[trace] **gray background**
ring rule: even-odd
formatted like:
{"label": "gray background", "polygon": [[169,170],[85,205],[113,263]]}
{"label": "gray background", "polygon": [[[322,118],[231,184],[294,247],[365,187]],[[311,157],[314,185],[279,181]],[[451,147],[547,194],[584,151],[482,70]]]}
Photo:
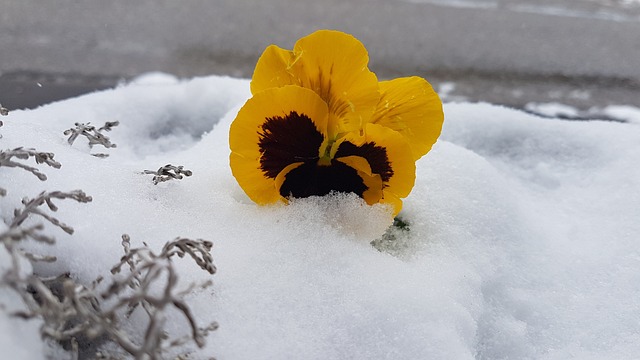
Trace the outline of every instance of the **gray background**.
{"label": "gray background", "polygon": [[151,71],[162,71],[185,77],[215,74],[250,77],[256,60],[264,48],[272,42],[290,49],[296,39],[320,28],[339,29],[353,34],[363,42],[370,52],[371,68],[382,78],[416,74],[424,76],[439,90],[443,83],[456,84],[446,98],[490,101],[520,107],[528,102],[558,101],[582,108],[612,104],[640,104],[640,2],[616,0],[362,0],[350,1],[328,0],[305,1],[283,0],[0,0],[0,103],[9,108],[32,107],[52,100],[110,86],[120,80]]}

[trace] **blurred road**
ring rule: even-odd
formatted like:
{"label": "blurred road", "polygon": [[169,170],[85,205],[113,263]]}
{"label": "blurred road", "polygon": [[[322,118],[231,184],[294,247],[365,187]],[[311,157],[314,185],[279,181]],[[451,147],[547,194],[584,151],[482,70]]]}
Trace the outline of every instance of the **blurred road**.
{"label": "blurred road", "polygon": [[272,42],[290,49],[296,39],[320,28],[339,29],[353,34],[364,42],[370,53],[372,70],[383,78],[412,74],[423,75],[448,97],[488,101],[521,107],[530,101],[559,101],[583,108],[614,103],[640,106],[640,1],[636,0],[341,0],[108,0],[0,0],[0,103],[9,108],[30,107],[43,102],[113,85],[118,80],[151,71],[162,71],[185,77],[214,74],[250,77],[255,61],[264,48]]}

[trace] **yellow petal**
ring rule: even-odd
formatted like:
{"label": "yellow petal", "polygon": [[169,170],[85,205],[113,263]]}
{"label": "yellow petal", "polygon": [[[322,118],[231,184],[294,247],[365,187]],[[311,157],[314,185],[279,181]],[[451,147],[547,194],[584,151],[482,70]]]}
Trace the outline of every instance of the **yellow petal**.
{"label": "yellow petal", "polygon": [[[232,172],[241,187],[252,200],[259,204],[267,204],[282,200],[275,175],[268,173],[264,166],[265,162],[264,156],[265,150],[260,148],[261,136],[265,131],[264,126],[268,120],[279,117],[289,119],[292,113],[308,117],[316,127],[315,135],[320,132],[325,138],[328,118],[328,111],[326,103],[313,91],[295,86],[285,86],[278,88],[273,88],[255,94],[240,110],[230,128],[229,140],[231,149],[230,164]],[[294,144],[306,141],[305,134],[292,134],[283,140],[291,139]],[[277,168],[271,170],[277,174],[289,165],[301,160],[297,159],[289,164],[279,164]],[[310,157],[319,157],[319,150]]]}
{"label": "yellow petal", "polygon": [[277,176],[275,180],[275,184],[276,188],[278,191],[278,193],[280,193],[280,189],[282,185],[286,179],[286,175],[290,172],[296,168],[297,168],[303,164],[303,162],[297,162],[292,164],[291,164],[284,168]]}
{"label": "yellow petal", "polygon": [[287,85],[300,85],[293,77],[290,71],[292,65],[295,61],[295,57],[292,51],[286,50],[274,45],[269,45],[258,60],[250,85],[252,94],[274,87],[281,87]]}
{"label": "yellow petal", "polygon": [[400,132],[408,141],[412,149],[414,160],[418,159],[429,151],[440,135],[444,118],[442,104],[437,94],[425,79],[418,77],[408,77],[380,82],[381,97],[375,112],[371,119],[372,123],[378,124]]}
{"label": "yellow petal", "polygon": [[379,146],[384,147],[387,151],[387,156],[393,170],[393,174],[388,181],[384,181],[386,185],[385,192],[389,192],[394,194],[401,198],[408,196],[412,189],[415,183],[415,170],[416,172],[415,162],[412,157],[411,148],[404,138],[397,132],[375,124],[367,124],[365,129],[367,142],[372,142]]}
{"label": "yellow petal", "polygon": [[254,202],[261,205],[274,203],[282,199],[275,184],[275,181],[264,177],[262,173],[256,169],[256,162],[259,166],[259,162],[257,159],[244,157],[233,151],[230,156],[230,162],[233,174],[236,179],[243,190],[249,197]]}
{"label": "yellow petal", "polygon": [[250,89],[255,93],[271,87],[289,84],[301,86],[315,91],[328,105],[330,114],[328,131],[331,137],[342,132],[360,130],[373,113],[379,100],[378,82],[375,74],[368,69],[368,53],[362,43],[352,36],[338,31],[320,30],[298,40],[295,45],[293,51],[288,51],[273,45],[268,47],[259,59],[254,72]]}
{"label": "yellow petal", "polygon": [[402,135],[395,131],[377,124],[367,124],[365,128],[364,143],[356,148],[349,147],[344,143],[351,143],[351,139],[358,141],[361,137],[357,134],[348,134],[336,153],[336,159],[340,160],[347,156],[359,156],[364,158],[368,161],[372,174],[379,174],[383,182],[381,202],[393,204],[396,214],[400,211],[402,204],[401,198],[408,196],[415,184],[415,164],[410,146]]}
{"label": "yellow petal", "polygon": [[367,204],[372,205],[379,202],[383,195],[382,188],[383,190],[383,184],[381,176],[378,174],[373,174],[369,164],[365,158],[358,156],[348,156],[335,159],[355,169],[360,177],[362,178],[364,183],[367,188],[362,195],[363,198]]}

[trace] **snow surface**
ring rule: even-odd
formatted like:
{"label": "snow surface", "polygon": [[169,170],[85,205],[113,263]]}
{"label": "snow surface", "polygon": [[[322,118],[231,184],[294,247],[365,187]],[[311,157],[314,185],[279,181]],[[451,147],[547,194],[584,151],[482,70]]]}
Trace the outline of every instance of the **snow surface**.
{"label": "snow surface", "polygon": [[575,107],[555,102],[545,103],[532,103],[525,104],[525,110],[546,117],[554,117],[566,119],[595,119],[602,118],[622,122],[640,124],[640,108],[626,105],[610,105],[603,107],[592,107],[585,110],[581,110]]}
{"label": "snow surface", "polygon": [[511,12],[520,13],[525,13],[561,17],[578,18],[624,22],[628,21],[635,22],[640,21],[640,0],[565,0],[561,1],[553,0],[400,0],[406,2],[431,4],[442,6],[483,10],[484,9],[503,9]]}
{"label": "snow surface", "polygon": [[[446,103],[444,132],[433,150],[418,162],[416,185],[399,216],[411,226],[393,255],[374,249],[369,242],[381,236],[391,219],[383,207],[369,207],[353,196],[301,199],[287,206],[258,207],[249,201],[232,177],[228,164],[228,128],[238,109],[250,95],[247,80],[211,77],[182,81],[164,74],[149,74],[121,87],[52,104],[30,111],[15,111],[3,119],[1,148],[32,147],[53,153],[62,166],[59,170],[38,166],[50,178],[45,183],[19,168],[2,168],[0,183],[9,193],[0,199],[2,219],[7,222],[23,196],[34,196],[41,191],[82,189],[94,198],[92,203],[59,202],[58,218],[76,229],[72,237],[49,225],[46,229],[58,239],[55,247],[42,246],[31,250],[58,256],[58,263],[36,267],[38,273],[54,275],[67,270],[83,283],[105,274],[121,257],[120,235],[130,233],[134,247],[146,241],[154,250],[178,236],[211,240],[218,273],[213,276],[215,286],[189,294],[188,301],[203,325],[216,319],[221,327],[209,336],[206,348],[197,351],[195,358],[242,359],[604,359],[633,359],[640,353],[640,178],[640,122],[568,121],[541,118],[511,109],[486,104]],[[2,313],[0,331],[4,353],[23,353],[22,359],[40,359],[44,347],[35,336],[37,321],[22,325]],[[81,137],[70,147],[62,132],[80,121],[99,125],[115,119],[121,124],[108,134],[118,148],[90,151]],[[168,163],[185,166],[194,176],[154,186],[143,170],[154,170]],[[207,274],[186,260],[178,262],[182,284],[207,279]],[[169,329],[174,334],[186,333],[185,322],[177,314]],[[90,152],[110,153],[106,160],[90,156]],[[15,302],[5,293],[0,293],[1,302]]]}

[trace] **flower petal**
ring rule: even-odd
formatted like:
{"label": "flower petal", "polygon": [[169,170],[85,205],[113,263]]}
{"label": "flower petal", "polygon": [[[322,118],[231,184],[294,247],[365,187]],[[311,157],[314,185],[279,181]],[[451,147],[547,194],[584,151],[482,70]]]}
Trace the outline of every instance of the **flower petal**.
{"label": "flower petal", "polygon": [[295,79],[291,71],[292,64],[296,62],[296,58],[292,51],[283,49],[275,45],[269,45],[264,51],[258,60],[250,85],[251,93],[255,94],[260,91],[275,87],[281,87],[287,85],[301,85]]}
{"label": "flower petal", "polygon": [[313,196],[323,196],[333,192],[350,193],[354,193],[362,198],[367,188],[364,179],[359,175],[357,170],[339,161],[333,160],[331,164],[326,166],[311,162],[307,162],[291,170],[286,174],[285,178],[280,187],[280,194],[285,197],[302,198]]}
{"label": "flower petal", "polygon": [[382,188],[383,190],[383,182],[381,176],[378,174],[373,174],[370,166],[368,162],[365,158],[358,156],[348,156],[335,159],[357,170],[357,174],[362,178],[365,186],[367,186],[367,190],[363,192],[362,197],[370,206],[379,202],[383,195]]}
{"label": "flower petal", "polygon": [[380,202],[393,204],[396,215],[401,209],[402,205],[401,198],[408,196],[415,184],[415,164],[410,146],[402,135],[395,131],[377,124],[367,124],[365,128],[365,142],[361,145],[355,145],[350,141],[358,141],[360,138],[358,134],[349,134],[341,144],[336,154],[336,159],[340,161],[345,157],[358,156],[366,159],[370,167],[372,174],[380,175],[382,182],[382,196]]}
{"label": "flower petal", "polygon": [[231,149],[230,162],[233,175],[247,195],[257,204],[268,204],[282,199],[276,177],[291,164],[319,158],[319,149],[326,140],[326,133],[328,117],[327,104],[313,91],[295,86],[285,86],[270,89],[257,93],[241,108],[230,128],[229,140]]}
{"label": "flower petal", "polygon": [[277,176],[275,180],[275,184],[276,188],[279,193],[282,186],[286,179],[286,176],[293,170],[299,167],[305,163],[303,162],[297,162],[292,164],[291,164],[284,168]]}
{"label": "flower petal", "polygon": [[[393,173],[386,182],[385,193],[390,192],[401,198],[408,196],[412,189],[415,183],[415,173],[416,171],[415,162],[412,157],[411,148],[404,138],[397,132],[375,124],[367,124],[365,129],[367,142],[372,142],[386,149],[389,163],[390,162]],[[371,169],[376,169],[373,165]]]}
{"label": "flower petal", "polygon": [[381,97],[375,112],[371,119],[371,123],[378,124],[400,132],[408,141],[412,149],[414,160],[418,159],[429,151],[440,135],[444,118],[442,104],[437,94],[425,79],[418,77],[407,77],[380,82]]}
{"label": "flower petal", "polygon": [[292,52],[272,45],[267,48],[258,61],[252,78],[251,89],[253,93],[269,88],[288,84],[301,86],[315,91],[329,105],[329,133],[331,137],[342,132],[360,130],[373,114],[380,97],[376,75],[368,69],[368,53],[362,43],[352,36],[338,31],[319,30],[297,41]]}

